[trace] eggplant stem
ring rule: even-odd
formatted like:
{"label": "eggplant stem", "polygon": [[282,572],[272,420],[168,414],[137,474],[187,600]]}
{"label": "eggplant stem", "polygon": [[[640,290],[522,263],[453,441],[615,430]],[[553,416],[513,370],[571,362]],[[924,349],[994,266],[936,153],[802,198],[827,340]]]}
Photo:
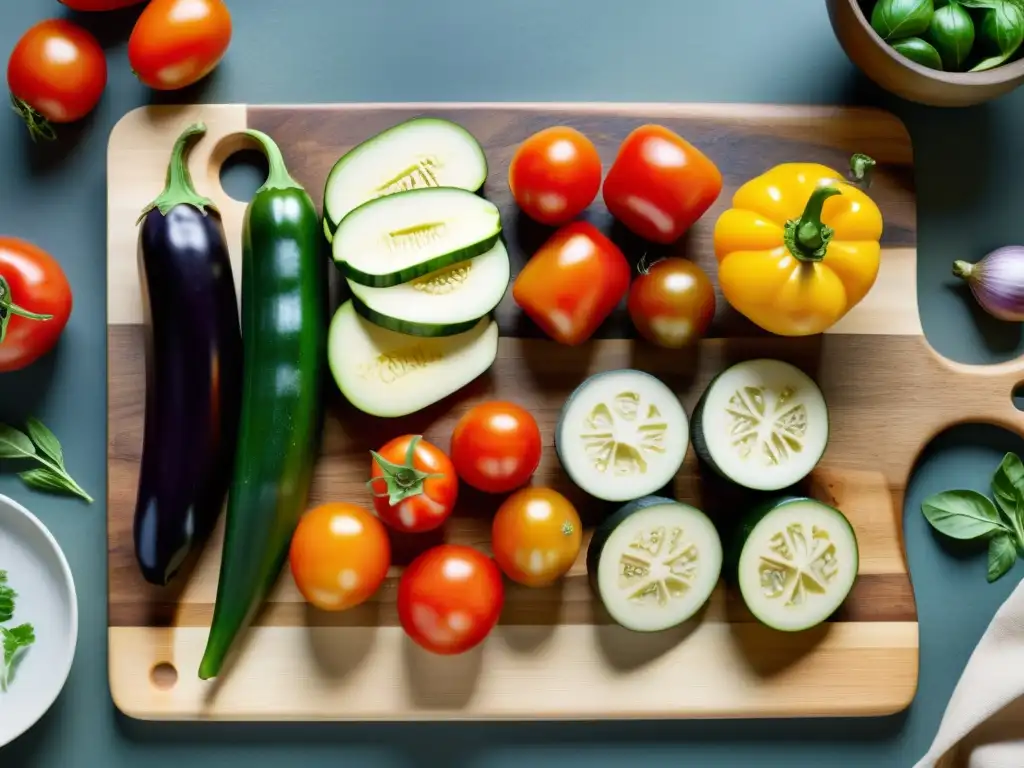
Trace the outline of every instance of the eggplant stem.
{"label": "eggplant stem", "polygon": [[157,198],[144,208],[138,219],[140,222],[151,210],[158,209],[162,215],[166,215],[170,210],[179,205],[189,205],[195,208],[205,216],[208,210],[218,211],[212,200],[198,194],[193,184],[188,165],[188,151],[192,138],[206,134],[206,127],[204,123],[198,122],[189,126],[183,131],[174,144],[167,170],[165,188]]}
{"label": "eggplant stem", "polygon": [[969,280],[973,278],[976,267],[976,265],[963,260],[956,260],[953,264],[952,271],[955,276],[967,280]]}

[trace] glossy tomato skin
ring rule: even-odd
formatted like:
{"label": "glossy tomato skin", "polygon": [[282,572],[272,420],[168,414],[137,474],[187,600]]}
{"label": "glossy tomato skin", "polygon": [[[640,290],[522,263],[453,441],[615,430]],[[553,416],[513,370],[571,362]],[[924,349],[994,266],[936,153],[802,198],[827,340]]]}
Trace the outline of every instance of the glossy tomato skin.
{"label": "glossy tomato skin", "polygon": [[94,36],[80,26],[62,19],[50,19],[40,22],[26,31],[13,50],[9,59],[7,75],[9,88],[12,95],[23,102],[51,123],[69,123],[79,120],[92,111],[101,98],[107,82],[107,66],[103,50]]}
{"label": "glossy tomato skin", "polygon": [[148,87],[159,90],[174,90],[186,87],[206,77],[219,63],[228,49],[232,34],[232,23],[230,13],[222,0],[151,0],[139,18],[129,40],[128,56],[132,69],[140,80]]}
{"label": "glossy tomato skin", "polygon": [[542,452],[542,439],[536,420],[527,410],[514,403],[503,401],[490,401],[475,406],[462,417],[454,428],[451,444],[451,457],[459,477],[473,488],[490,493],[505,493],[526,484],[539,466]]}
{"label": "glossy tomato skin", "polygon": [[630,265],[620,250],[591,223],[579,221],[560,228],[525,265],[513,284],[513,299],[545,333],[557,342],[568,345],[576,345],[587,341],[620,302],[628,290],[631,273]]}
{"label": "glossy tomato skin", "polygon": [[387,575],[391,557],[390,544],[385,528],[373,514],[357,505],[342,503],[329,503],[311,510],[302,517],[292,539],[289,554],[290,568],[297,587],[307,602],[325,611],[339,611],[351,608],[365,601],[375,593]]}
{"label": "glossy tomato skin", "polygon": [[14,315],[10,317],[5,338],[0,345],[0,372],[19,370],[33,363],[55,346],[69,319],[73,305],[71,288],[59,263],[50,255],[31,243],[13,237],[0,237],[0,274],[9,284],[12,303],[29,312],[53,317],[49,320],[34,320]]}
{"label": "glossy tomato skin", "polygon": [[146,0],[58,0],[64,5],[73,10],[86,12],[115,10],[139,4]]}
{"label": "glossy tomato skin", "polygon": [[657,262],[632,283],[627,304],[630,317],[641,336],[652,343],[667,348],[681,348],[693,343],[705,334],[715,315],[716,302],[714,288],[706,273],[697,265],[685,259],[670,257]]}
{"label": "glossy tomato skin", "polygon": [[584,134],[569,126],[554,126],[534,134],[521,144],[512,159],[509,171],[509,186],[518,206],[531,218],[543,224],[555,226],[569,222],[594,201],[601,186],[602,169],[599,155],[595,146]]}
{"label": "glossy tomato skin", "polygon": [[[412,467],[421,472],[436,475],[422,480],[421,492],[408,496],[395,505],[390,503],[384,469],[375,459],[372,463],[371,474],[371,489],[374,494],[374,507],[379,518],[398,531],[413,533],[429,531],[439,527],[452,513],[458,497],[458,477],[452,461],[442,450],[420,438],[416,444]],[[402,465],[406,462],[409,446],[416,435],[406,435],[391,440],[378,451],[380,456],[395,465]]]}
{"label": "glossy tomato skin", "polygon": [[481,643],[497,623],[504,603],[504,589],[500,571],[493,559],[472,548],[460,545],[444,544],[428,550],[414,560],[404,571],[398,586],[398,615],[403,628],[411,639],[426,650],[443,655],[463,653]]}
{"label": "glossy tomato skin", "polygon": [[637,235],[654,243],[669,244],[681,237],[711,206],[721,193],[723,181],[720,171],[706,155],[677,134],[660,125],[645,125],[636,129],[626,137],[604,183],[603,196],[606,206],[615,217]]}
{"label": "glossy tomato skin", "polygon": [[528,487],[513,493],[500,507],[492,522],[492,547],[495,559],[502,571],[512,580],[530,587],[541,587],[550,585],[570,570],[579,555],[582,541],[582,524],[576,509],[563,495],[552,489],[543,487]]}

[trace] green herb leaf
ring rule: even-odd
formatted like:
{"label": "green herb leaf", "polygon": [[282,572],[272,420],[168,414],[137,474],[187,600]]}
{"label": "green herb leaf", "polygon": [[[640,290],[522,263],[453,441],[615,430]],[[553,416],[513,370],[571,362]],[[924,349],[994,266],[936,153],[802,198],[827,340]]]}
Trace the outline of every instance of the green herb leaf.
{"label": "green herb leaf", "polygon": [[0,623],[7,622],[13,617],[15,604],[15,599],[18,595],[13,588],[7,586],[7,576],[5,571],[0,571]]}
{"label": "green herb leaf", "polygon": [[922,34],[927,30],[934,12],[933,0],[879,0],[872,11],[871,26],[885,41],[892,41]]}
{"label": "green herb leaf", "polygon": [[925,499],[922,505],[922,512],[930,524],[941,533],[954,539],[969,540],[996,533],[1011,533],[1010,529],[1002,520],[993,502],[985,496],[973,490],[951,490],[932,495]]}
{"label": "green herb leaf", "polygon": [[918,64],[939,71],[943,71],[942,59],[938,51],[928,42],[920,38],[911,37],[892,42],[892,47],[897,53]]}
{"label": "green herb leaf", "polygon": [[975,30],[973,21],[969,13],[958,4],[950,4],[935,11],[928,29],[926,36],[939,54],[945,71],[961,71],[964,66],[975,42]]}
{"label": "green herb leaf", "polygon": [[43,467],[21,472],[17,475],[25,484],[34,489],[47,492],[73,495],[78,496],[91,503],[93,499],[68,475],[54,470],[49,467]]}
{"label": "green herb leaf", "polygon": [[32,441],[22,432],[7,425],[0,424],[0,458],[6,459],[17,458],[32,458],[36,453]]}
{"label": "green herb leaf", "polygon": [[1013,566],[1017,558],[1016,545],[1010,534],[1001,533],[992,537],[989,541],[987,579],[989,583],[996,581],[1008,572]]}
{"label": "green herb leaf", "polygon": [[31,646],[35,641],[34,629],[31,624],[24,624],[10,629],[0,627],[0,633],[3,643],[3,665],[0,669],[0,689],[6,690],[9,683],[12,665],[18,652]]}
{"label": "green herb leaf", "polygon": [[994,53],[969,70],[973,72],[987,70],[1001,65],[1013,57],[1024,41],[1024,7],[1008,1],[1004,0],[996,6],[985,11],[978,33],[978,39],[981,46]]}
{"label": "green herb leaf", "polygon": [[1007,452],[993,476],[991,484],[995,500],[1000,509],[1005,513],[1007,520],[1011,519],[1018,504],[1018,500],[1024,497],[1024,464],[1018,456]]}
{"label": "green herb leaf", "polygon": [[65,469],[63,452],[60,444],[54,433],[38,420],[30,418],[27,423],[28,435],[7,425],[0,424],[0,458],[33,459],[42,464],[41,468],[20,472],[19,476],[26,484],[35,489],[53,492],[67,493],[81,497],[89,503],[93,502],[92,497],[81,488]]}
{"label": "green herb leaf", "polygon": [[49,458],[60,467],[64,468],[64,459],[61,444],[53,432],[41,422],[34,418],[29,418],[26,422],[27,433],[40,453]]}

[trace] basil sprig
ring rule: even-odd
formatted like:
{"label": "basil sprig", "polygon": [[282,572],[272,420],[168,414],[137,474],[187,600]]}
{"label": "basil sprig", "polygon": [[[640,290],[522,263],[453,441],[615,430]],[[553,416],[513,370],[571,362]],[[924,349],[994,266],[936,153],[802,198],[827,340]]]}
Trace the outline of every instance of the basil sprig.
{"label": "basil sprig", "polygon": [[927,497],[922,504],[922,512],[932,527],[947,537],[963,540],[988,539],[988,581],[993,582],[1005,575],[1013,566],[1018,556],[1024,554],[1024,464],[1018,456],[1007,452],[994,475],[991,484],[994,501],[981,493],[971,490],[949,490]]}

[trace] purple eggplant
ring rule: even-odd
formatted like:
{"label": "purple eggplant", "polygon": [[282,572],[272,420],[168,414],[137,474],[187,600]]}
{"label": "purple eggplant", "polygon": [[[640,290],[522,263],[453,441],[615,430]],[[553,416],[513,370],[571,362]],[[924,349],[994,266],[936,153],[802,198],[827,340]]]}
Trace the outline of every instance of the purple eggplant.
{"label": "purple eggplant", "polygon": [[134,539],[137,562],[146,581],[160,585],[169,584],[191,552],[211,533],[224,505],[233,468],[241,399],[243,352],[235,284],[222,220],[212,201],[196,194],[187,165],[187,150],[192,139],[206,132],[202,123],[188,127],[174,145],[163,193],[142,212],[138,246],[138,257],[146,324],[146,393],[143,447],[134,521]]}

